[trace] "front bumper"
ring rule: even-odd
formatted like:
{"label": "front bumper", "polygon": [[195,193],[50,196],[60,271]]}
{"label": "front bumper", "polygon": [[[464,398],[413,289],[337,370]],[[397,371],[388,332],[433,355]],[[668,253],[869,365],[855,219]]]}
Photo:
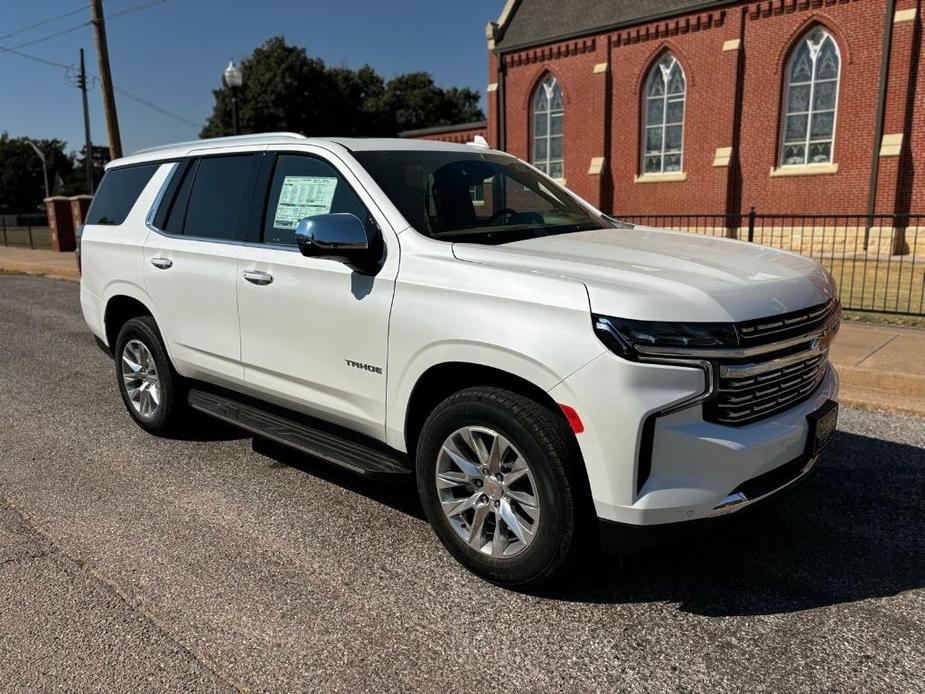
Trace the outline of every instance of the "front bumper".
{"label": "front bumper", "polygon": [[[670,523],[650,525],[633,525],[620,523],[598,518],[598,531],[600,547],[604,553],[625,555],[637,552],[669,542],[702,537],[728,523],[731,517],[737,517],[765,504],[779,500],[797,487],[810,476],[820,459],[820,454],[813,457],[804,455],[770,472],[771,476],[780,471],[787,477],[786,481],[766,494],[720,508],[719,512],[707,517]],[[793,468],[793,474],[786,468]]]}
{"label": "front bumper", "polygon": [[[809,427],[807,416],[837,397],[838,379],[830,366],[821,384],[808,399],[783,412],[746,426],[730,426],[704,421],[700,404],[663,416],[650,415],[704,391],[704,373],[691,368],[629,362],[607,352],[550,391],[556,402],[572,405],[578,411],[586,430],[577,437],[584,459],[597,515],[602,520],[626,526],[655,526],[713,518],[735,512],[759,500],[732,498],[743,484],[767,474],[773,482],[773,472],[811,462],[805,457]],[[806,473],[808,469],[770,489],[762,498],[790,485]],[[650,455],[651,466],[640,474],[640,455]]]}

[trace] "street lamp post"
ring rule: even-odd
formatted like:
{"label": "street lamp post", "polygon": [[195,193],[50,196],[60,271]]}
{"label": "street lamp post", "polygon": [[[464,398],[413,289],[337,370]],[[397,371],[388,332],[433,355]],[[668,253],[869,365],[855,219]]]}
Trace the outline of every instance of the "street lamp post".
{"label": "street lamp post", "polygon": [[238,107],[237,98],[239,89],[242,85],[243,81],[243,74],[240,68],[231,60],[224,71],[223,76],[225,86],[230,90],[232,106],[232,119],[233,135],[239,135]]}
{"label": "street lamp post", "polygon": [[44,153],[30,140],[26,140],[29,145],[40,159],[42,163],[43,174],[45,194],[46,199],[50,197],[50,193],[46,160]]}

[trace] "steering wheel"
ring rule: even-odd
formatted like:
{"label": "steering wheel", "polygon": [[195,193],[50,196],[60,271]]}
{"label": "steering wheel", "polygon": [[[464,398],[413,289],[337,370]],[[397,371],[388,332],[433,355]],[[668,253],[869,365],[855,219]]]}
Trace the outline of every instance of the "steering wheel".
{"label": "steering wheel", "polygon": [[488,220],[488,223],[491,224],[501,217],[506,215],[509,216],[513,216],[517,214],[517,212],[510,208],[502,208],[494,213]]}

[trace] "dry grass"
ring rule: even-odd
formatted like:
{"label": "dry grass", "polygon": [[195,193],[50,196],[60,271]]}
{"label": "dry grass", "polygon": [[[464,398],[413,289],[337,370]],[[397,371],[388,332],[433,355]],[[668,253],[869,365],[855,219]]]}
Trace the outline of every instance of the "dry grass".
{"label": "dry grass", "polygon": [[913,262],[904,256],[887,257],[835,258],[817,259],[831,272],[838,285],[843,305],[847,308],[863,311],[925,314],[925,262]]}

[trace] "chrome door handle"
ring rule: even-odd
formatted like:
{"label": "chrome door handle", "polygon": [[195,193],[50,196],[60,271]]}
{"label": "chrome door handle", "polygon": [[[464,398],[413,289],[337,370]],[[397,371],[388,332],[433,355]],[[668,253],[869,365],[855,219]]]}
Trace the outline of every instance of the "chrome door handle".
{"label": "chrome door handle", "polygon": [[274,278],[271,274],[259,271],[246,271],[243,273],[243,277],[246,281],[259,286],[263,286],[271,284]]}
{"label": "chrome door handle", "polygon": [[173,264],[171,260],[167,258],[161,257],[155,257],[151,259],[152,265],[159,269],[165,270],[171,268]]}

